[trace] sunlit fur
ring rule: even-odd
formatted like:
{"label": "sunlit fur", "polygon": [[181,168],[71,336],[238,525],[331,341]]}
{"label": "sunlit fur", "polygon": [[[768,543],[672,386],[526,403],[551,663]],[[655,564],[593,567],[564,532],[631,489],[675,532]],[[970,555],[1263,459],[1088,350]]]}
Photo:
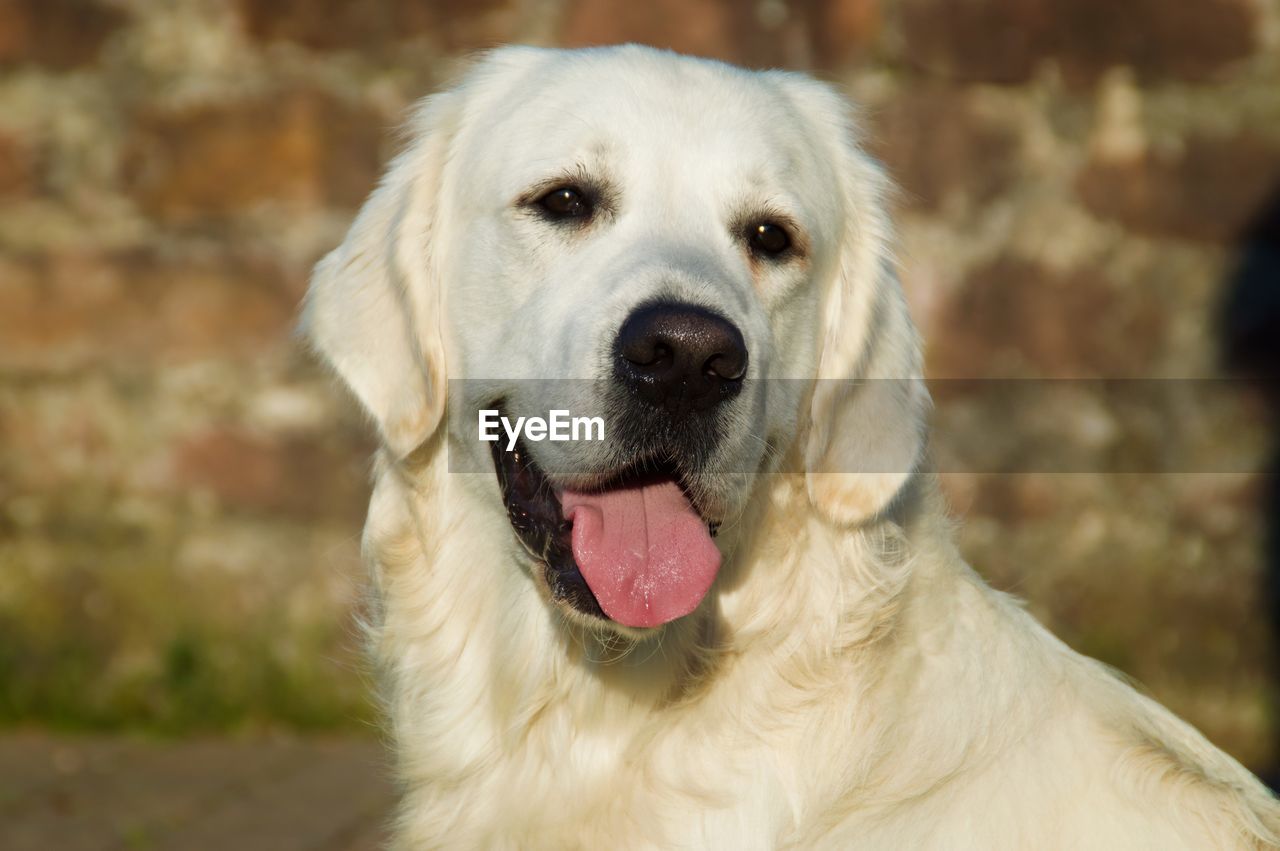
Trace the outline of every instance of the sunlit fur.
{"label": "sunlit fur", "polygon": [[[757,74],[636,47],[585,52],[504,49],[483,57],[453,89],[426,102],[410,138],[343,245],[318,267],[303,322],[311,341],[363,404],[384,437],[363,540],[371,576],[370,650],[376,661],[403,795],[394,832],[397,848],[606,848],[1143,849],[1272,847],[1280,830],[1280,808],[1258,780],[1187,725],[1100,665],[1071,651],[1028,616],[1014,599],[990,589],[960,558],[933,478],[920,460],[927,398],[919,382],[920,350],[889,260],[890,231],[881,206],[886,181],[856,146],[854,120],[831,89],[796,75]],[[809,187],[830,221],[816,226],[804,285],[820,289],[812,304],[769,314],[773,323],[791,322],[773,357],[811,348],[795,360],[823,378],[896,378],[853,393],[821,384],[784,429],[777,470],[748,480],[720,537],[725,567],[698,611],[639,641],[570,619],[539,590],[503,512],[493,476],[448,471],[443,377],[455,375],[461,338],[493,319],[444,299],[442,278],[467,288],[469,212],[449,207],[459,153],[451,145],[495,96],[538,92],[552,70],[557,80],[617,71],[636,92],[686,66],[707,77],[699,97],[722,103],[758,87],[789,97],[805,123],[785,128],[836,184]],[[531,316],[551,334],[563,316]],[[609,109],[633,108],[622,96]]]}

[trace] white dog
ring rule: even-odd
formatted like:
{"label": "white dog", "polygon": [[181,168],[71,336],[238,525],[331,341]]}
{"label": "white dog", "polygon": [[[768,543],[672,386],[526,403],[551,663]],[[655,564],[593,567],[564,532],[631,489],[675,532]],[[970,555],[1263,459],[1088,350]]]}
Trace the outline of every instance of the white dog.
{"label": "white dog", "polygon": [[[1254,777],[1172,714],[1052,637],[1009,598],[988,588],[958,557],[933,477],[921,469],[926,407],[918,342],[892,269],[882,173],[857,147],[855,119],[835,91],[800,75],[759,72],[633,46],[579,51],[502,48],[477,62],[458,85],[423,102],[410,139],[340,246],[319,265],[305,307],[304,330],[377,423],[382,440],[364,542],[373,577],[372,651],[381,669],[403,791],[396,836],[399,847],[1129,849],[1274,847],[1280,834],[1280,806]],[[478,440],[477,410],[514,420],[559,410],[600,414],[608,440]]]}

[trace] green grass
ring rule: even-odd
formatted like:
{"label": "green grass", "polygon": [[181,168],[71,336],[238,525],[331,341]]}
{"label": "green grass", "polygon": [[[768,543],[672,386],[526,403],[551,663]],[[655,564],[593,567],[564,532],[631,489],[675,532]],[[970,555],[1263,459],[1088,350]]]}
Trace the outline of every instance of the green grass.
{"label": "green grass", "polygon": [[67,730],[140,730],[162,734],[268,727],[300,729],[366,729],[375,718],[349,605],[332,593],[333,571],[309,564],[298,539],[311,533],[304,527],[250,529],[249,538],[261,532],[267,552],[302,553],[294,564],[282,560],[242,574],[191,565],[181,553],[187,531],[176,527],[145,536],[111,521],[65,520],[57,525],[25,530],[0,528],[0,726],[35,725]]}

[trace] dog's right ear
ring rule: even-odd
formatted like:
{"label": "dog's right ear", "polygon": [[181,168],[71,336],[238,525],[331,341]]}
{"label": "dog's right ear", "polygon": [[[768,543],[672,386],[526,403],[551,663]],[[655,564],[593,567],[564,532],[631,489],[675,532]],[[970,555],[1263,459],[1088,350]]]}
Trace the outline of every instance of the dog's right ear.
{"label": "dog's right ear", "polygon": [[300,332],[351,389],[378,427],[384,443],[398,457],[404,457],[428,439],[439,425],[445,404],[445,370],[443,344],[440,334],[441,290],[433,241],[436,234],[441,174],[460,113],[460,93],[446,92],[427,98],[414,114],[409,147],[397,156],[360,212],[342,244],[316,265],[303,308]]}

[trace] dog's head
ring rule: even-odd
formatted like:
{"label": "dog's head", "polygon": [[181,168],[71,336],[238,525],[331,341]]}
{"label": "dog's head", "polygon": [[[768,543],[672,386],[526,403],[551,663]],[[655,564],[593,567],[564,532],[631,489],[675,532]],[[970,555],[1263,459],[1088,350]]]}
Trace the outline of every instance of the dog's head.
{"label": "dog's head", "polygon": [[[921,452],[924,407],[918,343],[888,256],[882,173],[858,149],[849,107],[830,88],[799,75],[751,72],[636,46],[578,51],[507,48],[486,55],[454,88],[425,100],[411,127],[412,139],[363,209],[344,243],[317,266],[303,321],[310,338],[375,419],[389,453],[404,458],[440,428],[449,396],[449,451],[496,469],[493,509],[505,506],[536,581],[555,603],[576,616],[633,628],[654,627],[695,610],[710,588],[721,560],[714,533],[739,515],[763,476],[791,457],[803,466],[809,499],[828,523],[859,524],[885,510],[913,471]],[[559,411],[600,419],[603,440],[479,439],[477,412],[490,409],[512,421]]]}

